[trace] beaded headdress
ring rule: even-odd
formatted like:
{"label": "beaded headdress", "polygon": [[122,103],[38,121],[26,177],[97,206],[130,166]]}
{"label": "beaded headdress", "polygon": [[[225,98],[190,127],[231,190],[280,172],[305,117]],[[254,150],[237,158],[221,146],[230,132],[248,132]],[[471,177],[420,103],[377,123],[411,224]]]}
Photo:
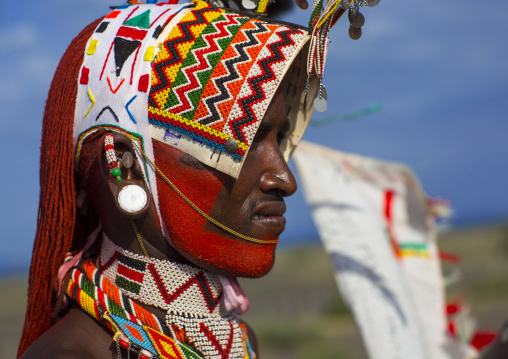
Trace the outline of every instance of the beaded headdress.
{"label": "beaded headdress", "polygon": [[[288,24],[274,23],[269,20],[215,7],[203,2],[195,4],[155,4],[157,0],[146,0],[147,4],[138,4],[138,0],[130,0],[128,5],[117,7],[105,17],[90,24],[73,40],[60,62],[52,82],[44,115],[41,154],[40,180],[41,186],[37,228],[30,271],[27,311],[18,356],[51,325],[50,317],[56,305],[57,271],[72,243],[77,250],[84,246],[79,240],[89,235],[76,213],[76,188],[74,172],[84,138],[100,129],[118,131],[130,137],[149,158],[153,158],[152,139],[174,146],[213,167],[236,178],[258,127],[276,90],[285,95],[287,113],[291,124],[289,135],[280,142],[281,152],[288,158],[302,136],[315,104],[326,97],[321,81],[325,62],[329,29],[345,11],[349,11],[351,24],[356,29],[364,23],[357,21],[358,8],[363,5],[375,5],[380,0],[330,0],[325,7],[322,0],[315,1],[309,30]],[[153,168],[141,162],[155,202],[157,198]],[[241,5],[257,3],[257,13],[264,13],[269,0],[241,0]],[[218,0],[209,3],[226,3]]]}
{"label": "beaded headdress", "polygon": [[[115,9],[99,25],[88,43],[79,81],[74,130],[74,140],[76,144],[76,159],[79,158],[81,143],[87,135],[98,129],[103,128],[125,132],[138,142],[148,156],[152,157],[151,138],[166,143],[231,176],[237,178],[252,141],[275,92],[283,82],[289,120],[291,124],[290,135],[280,146],[287,159],[298,143],[310,119],[313,103],[303,101],[307,77],[305,72],[306,56],[302,50],[308,45],[309,36],[306,30],[295,26],[272,23],[228,10],[220,9],[202,1],[195,6],[185,5],[133,5]],[[288,80],[281,81],[286,73]]]}

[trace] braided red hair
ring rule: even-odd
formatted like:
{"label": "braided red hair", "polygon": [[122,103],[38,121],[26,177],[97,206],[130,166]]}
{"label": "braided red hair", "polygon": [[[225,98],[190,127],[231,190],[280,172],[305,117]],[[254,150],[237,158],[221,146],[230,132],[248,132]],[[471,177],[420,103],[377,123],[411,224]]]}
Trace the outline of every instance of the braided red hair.
{"label": "braided red hair", "polygon": [[51,85],[44,114],[41,149],[40,168],[40,195],[36,235],[33,250],[30,271],[27,307],[23,331],[18,350],[18,358],[41,335],[51,326],[51,315],[55,306],[58,287],[57,272],[66,252],[70,249],[74,237],[76,216],[75,199],[74,166],[73,126],[77,89],[77,81],[80,68],[83,62],[85,46],[89,38],[102,19],[99,19],[89,25],[73,40],[60,61]]}

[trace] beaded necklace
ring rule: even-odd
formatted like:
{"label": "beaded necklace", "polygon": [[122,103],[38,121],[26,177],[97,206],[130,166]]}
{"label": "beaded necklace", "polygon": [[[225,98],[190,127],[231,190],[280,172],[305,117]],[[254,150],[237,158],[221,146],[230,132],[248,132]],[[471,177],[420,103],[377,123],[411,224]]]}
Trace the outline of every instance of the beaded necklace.
{"label": "beaded necklace", "polygon": [[[217,276],[196,267],[143,257],[127,251],[117,246],[105,236],[102,245],[96,266],[88,260],[83,263],[84,272],[77,268],[73,270],[72,279],[66,291],[76,302],[90,303],[83,309],[115,332],[110,323],[114,322],[117,329],[122,327],[116,319],[128,320],[130,324],[154,329],[164,336],[176,338],[182,343],[192,345],[207,358],[219,359],[240,358],[256,358],[246,337],[246,329],[232,313],[227,310],[224,303],[222,286]],[[132,300],[166,310],[165,323]],[[72,292],[76,286],[86,292],[91,299],[84,301]],[[114,315],[101,315],[99,307]],[[118,340],[124,337],[115,334]]]}
{"label": "beaded necklace", "polygon": [[[86,260],[83,264],[86,268],[84,272],[78,268],[74,268],[66,290],[67,295],[85,311],[114,333],[113,339],[116,343],[117,351],[117,357],[121,359],[121,347],[126,348],[129,359],[131,352],[136,353],[139,359],[159,358],[164,359],[200,359],[205,357],[192,346],[180,340],[176,340],[146,324],[159,324],[153,322],[154,316],[138,305],[122,296],[122,294],[110,289],[115,287],[104,279],[90,261]],[[103,291],[87,276],[91,272],[97,273],[94,280],[107,283],[108,295]],[[167,326],[163,325],[163,330],[168,331]],[[138,318],[132,313],[139,314]]]}

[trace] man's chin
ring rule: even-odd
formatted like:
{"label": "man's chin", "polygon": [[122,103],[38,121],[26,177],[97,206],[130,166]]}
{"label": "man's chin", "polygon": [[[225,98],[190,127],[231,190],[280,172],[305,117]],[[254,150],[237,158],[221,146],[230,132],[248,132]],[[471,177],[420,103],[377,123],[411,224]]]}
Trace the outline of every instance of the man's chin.
{"label": "man's chin", "polygon": [[173,245],[183,256],[197,266],[214,273],[234,277],[238,277],[257,278],[266,275],[271,269],[274,264],[276,244],[260,244],[248,242],[241,239],[235,239],[227,238],[219,234],[207,232],[199,241],[194,238],[179,238],[176,233],[171,233]]}
{"label": "man's chin", "polygon": [[274,262],[274,255],[272,255],[270,259],[261,264],[253,265],[238,265],[238,263],[233,264],[223,268],[219,268],[212,263],[210,263],[199,261],[196,265],[204,269],[213,273],[229,277],[245,278],[249,278],[253,279],[262,277],[268,274],[271,270],[273,266]]}

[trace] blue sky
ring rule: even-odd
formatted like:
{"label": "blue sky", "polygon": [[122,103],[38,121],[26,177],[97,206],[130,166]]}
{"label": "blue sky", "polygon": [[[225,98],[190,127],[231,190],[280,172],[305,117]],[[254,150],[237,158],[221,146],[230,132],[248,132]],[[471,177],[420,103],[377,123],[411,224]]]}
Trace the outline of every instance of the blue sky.
{"label": "blue sky", "polygon": [[[376,8],[367,8],[363,11],[366,21],[361,39],[353,42],[347,35],[347,19],[342,19],[332,31],[330,51],[325,74],[325,83],[330,101],[327,113],[315,115],[317,119],[332,115],[354,112],[376,101],[383,103],[383,112],[351,122],[336,122],[320,128],[309,128],[304,138],[336,149],[404,163],[413,168],[429,195],[450,198],[455,211],[454,224],[463,225],[498,221],[508,218],[508,147],[507,143],[508,123],[506,112],[508,89],[508,42],[504,38],[508,32],[508,3],[500,0],[489,1],[491,8],[482,9],[477,1],[467,0],[461,2],[389,0],[382,0]],[[121,4],[100,0],[74,1],[63,0],[27,1],[22,4],[10,1],[0,1],[0,159],[5,168],[0,183],[3,192],[0,203],[0,222],[2,226],[0,260],[0,271],[27,270],[35,231],[38,200],[38,167],[41,126],[44,103],[54,71],[66,47],[84,26],[108,11],[108,6]],[[288,200],[288,226],[281,242],[288,243],[318,237],[301,192]],[[285,20],[306,25],[310,11],[295,10]]]}

